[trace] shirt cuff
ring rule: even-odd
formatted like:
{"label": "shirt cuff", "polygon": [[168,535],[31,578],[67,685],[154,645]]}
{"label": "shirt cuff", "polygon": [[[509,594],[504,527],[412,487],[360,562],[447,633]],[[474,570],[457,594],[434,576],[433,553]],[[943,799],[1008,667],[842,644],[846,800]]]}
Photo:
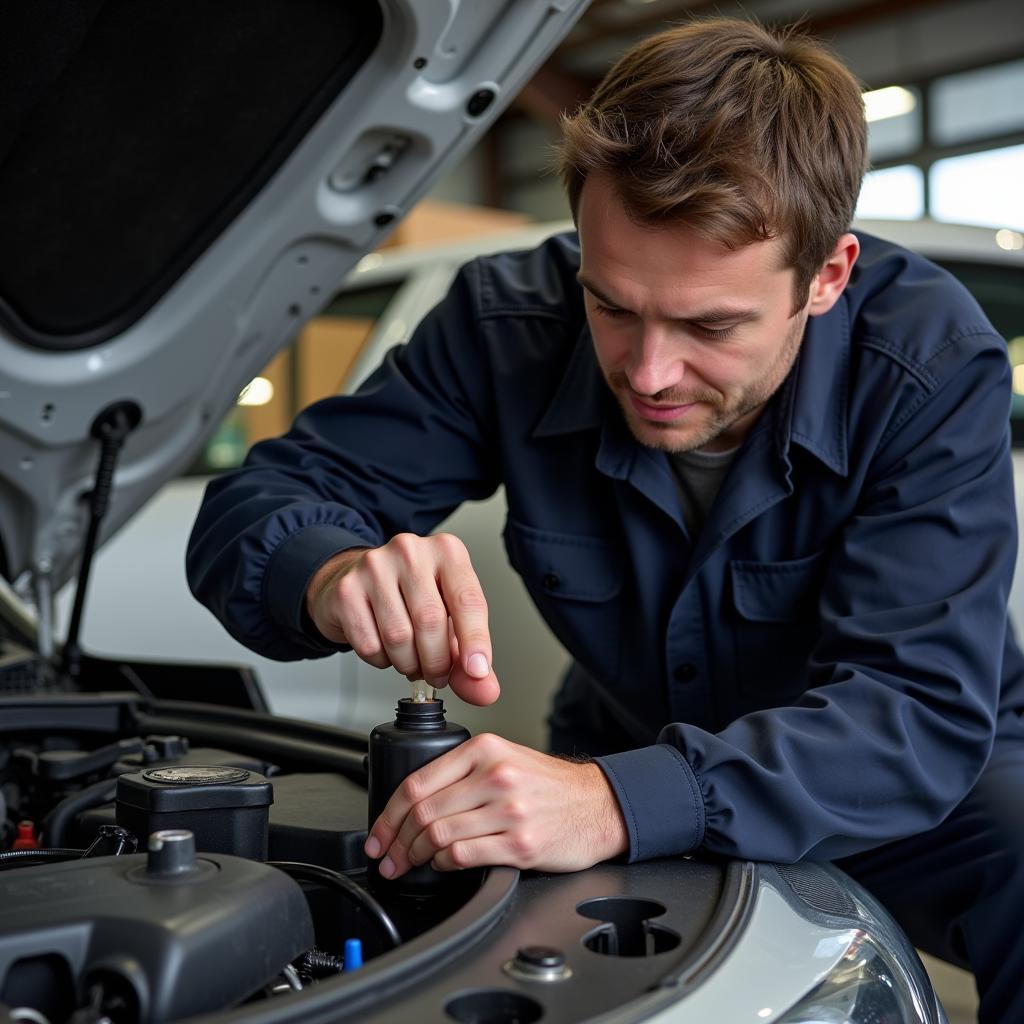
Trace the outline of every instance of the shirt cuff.
{"label": "shirt cuff", "polygon": [[355,547],[368,547],[366,539],[347,529],[329,524],[319,524],[304,527],[287,537],[274,551],[267,565],[264,581],[264,600],[269,617],[290,633],[303,635],[313,647],[323,652],[352,650],[349,645],[334,643],[324,638],[314,624],[306,609],[305,594],[313,577],[322,565],[337,554]]}
{"label": "shirt cuff", "polygon": [[605,774],[620,805],[629,835],[629,862],[684,854],[698,848],[703,842],[705,830],[705,810],[703,796],[693,770],[678,749],[668,744],[660,744],[594,758]]}

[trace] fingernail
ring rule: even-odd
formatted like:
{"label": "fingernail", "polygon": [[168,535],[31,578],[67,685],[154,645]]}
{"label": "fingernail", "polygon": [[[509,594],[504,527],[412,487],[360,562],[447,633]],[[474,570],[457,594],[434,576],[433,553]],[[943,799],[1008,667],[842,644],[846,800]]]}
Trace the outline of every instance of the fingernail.
{"label": "fingernail", "polygon": [[390,857],[385,857],[381,862],[379,866],[379,871],[385,878],[389,878],[394,874],[395,866]]}
{"label": "fingernail", "polygon": [[479,678],[483,678],[487,676],[489,672],[489,667],[487,659],[482,653],[477,653],[470,656],[467,665],[467,670],[470,675]]}
{"label": "fingernail", "polygon": [[364,846],[364,851],[369,859],[375,859],[380,855],[381,849],[381,843],[375,836],[371,835],[368,838]]}

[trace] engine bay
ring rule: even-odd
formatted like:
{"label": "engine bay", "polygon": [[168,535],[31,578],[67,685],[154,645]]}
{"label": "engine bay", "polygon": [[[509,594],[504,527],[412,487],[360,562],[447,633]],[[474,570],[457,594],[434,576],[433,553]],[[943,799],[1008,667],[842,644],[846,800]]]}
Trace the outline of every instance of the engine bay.
{"label": "engine bay", "polygon": [[[253,722],[246,751],[196,743],[181,733],[145,731],[153,710],[138,698],[113,695],[99,698],[39,697],[7,710],[0,751],[0,898],[4,909],[0,937],[0,1001],[11,1021],[32,1024],[164,1022],[296,992],[368,962],[449,916],[481,885],[480,873],[465,873],[432,898],[370,893],[365,883],[366,787],[358,737],[346,737],[325,759],[314,738],[275,737],[284,765],[251,752],[261,733]],[[169,849],[189,851],[169,867]]]}

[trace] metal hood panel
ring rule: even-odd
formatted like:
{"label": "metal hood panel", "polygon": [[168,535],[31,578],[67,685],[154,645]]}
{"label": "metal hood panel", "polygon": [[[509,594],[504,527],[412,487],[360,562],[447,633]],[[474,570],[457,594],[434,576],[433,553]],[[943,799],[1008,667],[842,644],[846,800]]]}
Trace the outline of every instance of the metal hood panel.
{"label": "metal hood panel", "polygon": [[87,520],[83,499],[91,487],[100,449],[91,432],[99,414],[116,403],[128,403],[141,417],[120,455],[101,541],[123,524],[162,484],[188,467],[243,387],[328,299],[348,271],[471,146],[568,31],[588,0],[300,0],[252,0],[214,5],[178,0],[39,1],[6,14],[1,49],[19,55],[0,76],[18,83],[0,105],[0,209],[10,226],[0,262],[0,536],[3,574],[24,590],[31,574],[42,571],[56,588],[74,574]]}

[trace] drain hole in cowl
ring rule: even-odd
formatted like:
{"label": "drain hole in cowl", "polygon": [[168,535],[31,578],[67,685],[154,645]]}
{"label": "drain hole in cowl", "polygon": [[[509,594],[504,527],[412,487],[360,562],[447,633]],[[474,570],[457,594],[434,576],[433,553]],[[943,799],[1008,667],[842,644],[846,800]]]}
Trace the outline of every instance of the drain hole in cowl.
{"label": "drain hole in cowl", "polygon": [[461,994],[450,1000],[445,1007],[447,1016],[460,1024],[533,1024],[543,1016],[543,1008],[537,1001],[514,991],[498,989],[480,989]]}
{"label": "drain hole in cowl", "polygon": [[667,952],[679,946],[681,939],[680,935],[668,928],[652,923],[651,919],[662,915],[667,911],[664,905],[652,900],[624,897],[607,897],[585,901],[576,907],[581,916],[605,922],[584,936],[582,945],[594,952],[603,955],[625,957],[645,957]]}

